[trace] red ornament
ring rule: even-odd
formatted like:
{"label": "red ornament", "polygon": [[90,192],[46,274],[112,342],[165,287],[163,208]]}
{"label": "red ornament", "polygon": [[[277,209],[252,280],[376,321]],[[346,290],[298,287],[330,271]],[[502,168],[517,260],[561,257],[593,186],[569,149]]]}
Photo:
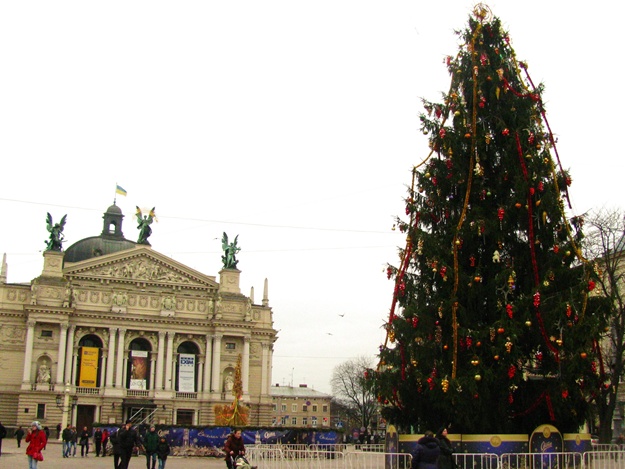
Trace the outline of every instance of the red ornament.
{"label": "red ornament", "polygon": [[513,394],[511,393],[509,393],[508,397],[508,401],[511,405],[514,401]]}
{"label": "red ornament", "polygon": [[556,252],[556,255],[559,251],[559,247],[558,245],[554,245],[553,250],[555,254]]}
{"label": "red ornament", "polygon": [[567,398],[569,394],[567,389],[564,389],[561,394],[563,399],[566,399]]}
{"label": "red ornament", "polygon": [[501,221],[499,222],[503,221],[504,216],[505,212],[503,208],[499,208],[497,212],[498,219]]}
{"label": "red ornament", "polygon": [[510,319],[514,318],[513,317],[513,308],[511,304],[507,304],[506,307],[507,314]]}
{"label": "red ornament", "polygon": [[570,304],[567,304],[566,307],[566,316],[569,317],[570,317],[572,313],[572,309]]}
{"label": "red ornament", "polygon": [[534,307],[538,308],[540,304],[540,293],[538,292],[536,292],[533,297],[534,299],[533,301]]}
{"label": "red ornament", "polygon": [[389,266],[387,269],[387,279],[390,279],[392,274],[392,268]]}
{"label": "red ornament", "polygon": [[508,136],[510,132],[508,128],[506,128],[502,130],[502,135],[507,136]]}
{"label": "red ornament", "polygon": [[443,128],[442,127],[439,131],[439,136],[442,138],[444,138],[446,134],[446,130]]}
{"label": "red ornament", "polygon": [[508,370],[508,377],[511,379],[515,376],[516,372],[516,368],[514,365],[510,365],[509,369]]}
{"label": "red ornament", "polygon": [[412,324],[413,328],[416,328],[418,324],[419,320],[420,319],[416,316],[412,318]]}
{"label": "red ornament", "polygon": [[590,291],[594,290],[594,289],[596,285],[594,281],[590,280],[588,283],[588,291]]}

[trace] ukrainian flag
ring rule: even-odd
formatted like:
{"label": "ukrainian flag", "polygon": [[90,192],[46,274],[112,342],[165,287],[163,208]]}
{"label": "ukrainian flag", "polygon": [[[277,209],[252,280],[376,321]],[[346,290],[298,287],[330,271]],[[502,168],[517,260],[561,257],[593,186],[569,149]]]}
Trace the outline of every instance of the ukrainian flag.
{"label": "ukrainian flag", "polygon": [[123,196],[127,196],[127,191],[120,186],[118,185],[116,185],[116,193],[121,195]]}

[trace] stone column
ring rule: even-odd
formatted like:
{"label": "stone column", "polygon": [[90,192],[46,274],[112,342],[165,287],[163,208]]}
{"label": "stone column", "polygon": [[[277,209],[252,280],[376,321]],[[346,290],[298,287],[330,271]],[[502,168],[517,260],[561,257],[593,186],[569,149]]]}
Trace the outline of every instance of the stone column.
{"label": "stone column", "polygon": [[71,378],[71,382],[72,384],[76,384],[76,382],[78,374],[78,350],[73,351],[73,362]]}
{"label": "stone column", "polygon": [[75,382],[71,381],[73,370],[73,354],[74,342],[76,326],[71,324],[68,329],[68,333],[66,347],[65,358],[65,362],[64,379],[65,383],[70,383],[74,386]]}
{"label": "stone column", "polygon": [[221,392],[221,387],[219,381],[220,376],[221,348],[221,343],[222,335],[217,334],[213,336],[213,344],[212,367],[212,371],[211,392]]}
{"label": "stone column", "polygon": [[115,340],[116,328],[109,328],[109,337],[108,346],[109,350],[108,353],[109,359],[107,363],[106,383],[106,387],[111,388],[113,385],[113,380],[115,365],[115,347]]}
{"label": "stone column", "polygon": [[125,349],[124,344],[126,329],[121,329],[121,327],[118,331],[117,359],[116,368],[116,373],[114,385],[119,388],[124,388],[123,373],[123,368]]}
{"label": "stone column", "polygon": [[242,387],[243,395],[249,395],[249,372],[250,350],[250,337],[243,337],[244,343],[243,349],[242,364],[242,368],[241,372],[242,376]]}
{"label": "stone column", "polygon": [[165,340],[166,332],[162,331],[159,331],[158,336],[158,348],[156,366],[156,375],[155,390],[163,390],[163,357],[165,346]]}
{"label": "stone column", "polygon": [[268,394],[269,370],[269,344],[265,343],[262,343],[261,373],[261,387],[260,394]]}
{"label": "stone column", "polygon": [[166,360],[165,367],[166,365],[165,374],[165,390],[172,390],[173,388],[172,374],[173,354],[173,344],[175,333],[171,332],[167,332],[167,341]]}
{"label": "stone column", "polygon": [[[269,368],[269,372],[268,376],[272,372],[271,365],[273,363],[272,359],[273,355],[273,345],[269,345],[269,359],[268,364]],[[266,394],[270,394],[270,391],[271,381],[268,381],[268,385],[266,390]]]}
{"label": "stone column", "polygon": [[[104,387],[105,385],[106,371],[107,365],[107,352],[102,351],[101,363],[100,374],[100,386],[98,387]],[[95,420],[99,422],[101,420]]]}
{"label": "stone column", "polygon": [[196,379],[196,392],[200,393],[201,391],[202,393],[203,376],[204,364],[204,358],[199,358],[199,355],[198,357],[198,375]]}
{"label": "stone column", "polygon": [[153,390],[155,389],[155,383],[156,361],[156,357],[153,351],[150,354],[150,368],[149,385],[148,389]]}
{"label": "stone column", "polygon": [[59,341],[57,363],[56,384],[60,385],[64,385],[64,374],[65,358],[67,339],[67,332],[69,325],[65,323],[61,323],[59,326],[60,333],[59,337]]}
{"label": "stone column", "polygon": [[206,352],[205,361],[204,378],[204,382],[203,389],[206,393],[212,391],[211,386],[210,377],[211,379],[211,372],[212,348],[212,335],[206,335],[206,344],[205,348]]}
{"label": "stone column", "polygon": [[36,323],[36,320],[29,319],[27,323],[27,329],[25,350],[25,354],[23,370],[23,384],[31,385],[31,374],[33,351],[34,335],[34,331]]}

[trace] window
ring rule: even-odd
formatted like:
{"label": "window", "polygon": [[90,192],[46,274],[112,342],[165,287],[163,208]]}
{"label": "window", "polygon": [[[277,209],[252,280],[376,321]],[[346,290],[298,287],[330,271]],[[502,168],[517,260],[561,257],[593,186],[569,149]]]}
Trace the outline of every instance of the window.
{"label": "window", "polygon": [[292,417],[291,420],[291,425],[297,425],[297,417]]}
{"label": "window", "polygon": [[328,407],[327,404],[324,404],[322,407],[322,411],[325,413],[329,412],[328,411]]}
{"label": "window", "polygon": [[308,408],[308,406],[307,405],[303,405],[302,407],[302,411],[305,412],[307,412]]}
{"label": "window", "polygon": [[311,420],[312,420],[312,427],[317,427],[317,417],[313,416]]}
{"label": "window", "polygon": [[308,419],[307,417],[303,417],[302,420],[302,425],[307,426],[308,424]]}
{"label": "window", "polygon": [[45,419],[45,404],[37,404],[37,409],[36,418],[39,419]]}
{"label": "window", "polygon": [[272,426],[275,426],[277,422],[277,417],[273,416],[275,417],[272,417]]}
{"label": "window", "polygon": [[312,406],[312,410],[313,412],[317,412],[318,408],[317,404],[313,404]]}
{"label": "window", "polygon": [[282,416],[284,417],[281,417],[281,425],[286,425],[287,421],[287,417],[286,416]]}
{"label": "window", "polygon": [[225,346],[226,350],[235,350],[236,348],[236,344],[231,342],[227,342]]}
{"label": "window", "polygon": [[284,402],[282,405],[281,403],[281,410],[282,412],[286,412],[287,410],[287,406]]}
{"label": "window", "polygon": [[272,410],[275,412],[277,412],[277,405],[278,404],[274,403],[272,405]]}
{"label": "window", "polygon": [[292,410],[290,411],[295,412],[297,412],[298,411],[297,406],[297,404],[292,404],[291,408]]}
{"label": "window", "polygon": [[41,330],[41,336],[42,338],[47,337],[51,338],[53,335],[53,334],[52,330]]}

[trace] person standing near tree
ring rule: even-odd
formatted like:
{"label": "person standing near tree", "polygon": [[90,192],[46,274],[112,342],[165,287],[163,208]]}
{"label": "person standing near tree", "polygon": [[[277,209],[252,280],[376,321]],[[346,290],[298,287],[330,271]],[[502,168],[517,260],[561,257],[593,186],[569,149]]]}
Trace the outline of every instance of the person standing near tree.
{"label": "person standing near tree", "polygon": [[15,435],[17,442],[17,447],[20,448],[21,446],[21,442],[24,437],[25,433],[22,427],[23,426],[19,426],[15,433]]}
{"label": "person standing near tree", "polygon": [[94,432],[93,436],[96,455],[96,457],[99,457],[100,455],[102,443],[102,431],[98,426]]}
{"label": "person standing near tree", "polygon": [[437,464],[438,469],[455,469],[455,462],[453,456],[453,450],[452,445],[450,441],[447,436],[449,430],[445,427],[443,427],[436,433],[436,438],[438,441],[440,448],[440,454],[438,459]]}
{"label": "person standing near tree", "polygon": [[4,438],[5,438],[7,433],[6,429],[2,424],[0,421],[0,457],[2,454],[2,442]]}
{"label": "person standing near tree", "polygon": [[432,431],[429,430],[425,432],[423,437],[418,440],[415,450],[412,454],[411,469],[437,469],[437,463],[440,453],[440,446]]}

